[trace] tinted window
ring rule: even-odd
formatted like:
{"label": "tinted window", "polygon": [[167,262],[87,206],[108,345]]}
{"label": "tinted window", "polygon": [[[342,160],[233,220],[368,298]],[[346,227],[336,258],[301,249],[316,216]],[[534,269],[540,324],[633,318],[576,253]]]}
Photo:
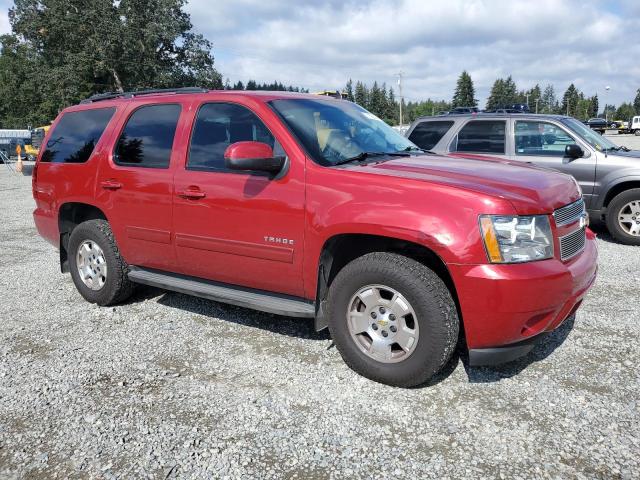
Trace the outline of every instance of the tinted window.
{"label": "tinted window", "polygon": [[109,121],[115,112],[115,108],[105,108],[65,113],[52,132],[41,158],[41,162],[68,163],[82,163],[87,161],[91,155],[95,146],[99,140]]}
{"label": "tinted window", "polygon": [[243,141],[255,141],[265,143],[274,149],[275,156],[284,154],[272,135],[264,124],[255,114],[245,107],[233,104],[219,103],[204,104],[199,110],[192,134],[187,168],[205,170],[226,170],[224,159],[224,153],[227,147],[233,143]]}
{"label": "tinted window", "polygon": [[430,150],[436,145],[452,126],[454,122],[452,121],[435,121],[431,122],[423,122],[418,124],[410,134],[409,139],[411,141],[422,149]]}
{"label": "tinted window", "polygon": [[115,164],[126,165],[155,168],[167,168],[169,164],[174,137],[181,108],[179,105],[165,104],[160,105],[145,106],[138,109],[131,115],[117,143],[114,155]]}
{"label": "tinted window", "polygon": [[566,131],[550,123],[534,121],[516,121],[515,126],[515,146],[517,155],[534,156],[556,156],[563,157],[567,145],[575,144],[573,138],[568,135]]}
{"label": "tinted window", "polygon": [[505,121],[470,121],[463,127],[454,140],[452,144],[452,151],[503,154],[505,153]]}

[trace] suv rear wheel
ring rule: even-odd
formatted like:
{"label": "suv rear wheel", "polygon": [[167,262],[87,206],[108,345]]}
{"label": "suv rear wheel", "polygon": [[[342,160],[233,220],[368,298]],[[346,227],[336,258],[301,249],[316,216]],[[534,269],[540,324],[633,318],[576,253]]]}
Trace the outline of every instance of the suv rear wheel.
{"label": "suv rear wheel", "polygon": [[346,363],[358,373],[375,381],[395,386],[409,387],[425,383],[445,365],[455,348],[458,337],[459,323],[455,302],[443,281],[431,270],[419,262],[397,254],[376,252],[355,259],[342,269],[331,284],[328,297],[329,317],[329,327],[332,338]]}
{"label": "suv rear wheel", "polygon": [[640,189],[631,189],[623,192],[614,197],[610,203],[607,209],[606,223],[609,231],[614,238],[622,243],[630,245],[640,245]]}
{"label": "suv rear wheel", "polygon": [[133,284],[128,278],[128,266],[120,255],[110,227],[106,220],[88,220],[74,228],[69,239],[68,250],[69,265],[72,278],[76,287],[82,296],[89,302],[105,306],[115,304],[123,301],[130,296],[133,291]]}

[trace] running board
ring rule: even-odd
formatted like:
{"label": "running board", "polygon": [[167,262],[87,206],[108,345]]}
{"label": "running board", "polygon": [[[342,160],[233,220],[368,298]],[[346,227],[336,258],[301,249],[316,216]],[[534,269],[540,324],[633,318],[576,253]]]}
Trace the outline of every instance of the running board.
{"label": "running board", "polygon": [[240,287],[182,275],[135,267],[131,267],[128,276],[131,281],[178,292],[238,306],[285,316],[311,318],[315,317],[315,308],[314,303],[295,297]]}

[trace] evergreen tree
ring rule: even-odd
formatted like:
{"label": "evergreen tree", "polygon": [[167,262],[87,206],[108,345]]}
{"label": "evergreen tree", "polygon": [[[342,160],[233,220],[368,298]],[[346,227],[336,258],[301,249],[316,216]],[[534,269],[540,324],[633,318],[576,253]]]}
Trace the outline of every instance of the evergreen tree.
{"label": "evergreen tree", "polygon": [[487,101],[486,108],[488,110],[492,110],[498,108],[503,107],[503,99],[505,95],[505,80],[498,78],[494,83],[491,89],[490,94]]}
{"label": "evergreen tree", "polygon": [[640,115],[640,87],[637,91],[633,104],[635,111],[637,115]]}
{"label": "evergreen tree", "polygon": [[599,102],[597,94],[596,94],[590,98],[589,118],[593,118],[598,116],[599,106]]}
{"label": "evergreen tree", "polygon": [[558,103],[557,99],[553,85],[548,84],[545,88],[542,94],[541,99],[539,103],[539,113],[553,114],[558,112]]}
{"label": "evergreen tree", "polygon": [[247,83],[245,90],[252,91],[257,90],[257,82],[253,80],[249,80]]}
{"label": "evergreen tree", "polygon": [[510,74],[507,78],[504,83],[504,97],[502,103],[502,107],[507,107],[512,104],[518,103],[518,94],[517,87]]}
{"label": "evergreen tree", "polygon": [[454,95],[451,103],[452,107],[465,106],[477,106],[478,102],[475,98],[475,91],[472,79],[466,71],[463,71],[458,78]]}
{"label": "evergreen tree", "polygon": [[346,91],[347,100],[354,102],[355,100],[353,88],[353,83],[351,79],[350,78],[346,85],[345,91]]}
{"label": "evergreen tree", "polygon": [[354,98],[355,102],[364,108],[368,108],[368,92],[365,85],[361,82],[357,80],[355,89]]}
{"label": "evergreen tree", "polygon": [[388,122],[392,125],[397,125],[399,122],[399,106],[396,101],[394,91],[392,87],[390,87],[388,92],[387,101],[387,111],[386,118]]}
{"label": "evergreen tree", "polygon": [[561,108],[561,113],[567,115],[575,115],[577,110],[578,102],[580,94],[576,88],[573,83],[567,88],[564,94],[562,99]]}
{"label": "evergreen tree", "polygon": [[243,90],[245,89],[244,85],[242,81],[239,81],[235,83],[232,88],[234,90]]}
{"label": "evergreen tree", "polygon": [[385,108],[384,101],[380,87],[378,85],[377,81],[374,81],[370,91],[369,104],[367,109],[377,116],[381,118],[384,116]]}

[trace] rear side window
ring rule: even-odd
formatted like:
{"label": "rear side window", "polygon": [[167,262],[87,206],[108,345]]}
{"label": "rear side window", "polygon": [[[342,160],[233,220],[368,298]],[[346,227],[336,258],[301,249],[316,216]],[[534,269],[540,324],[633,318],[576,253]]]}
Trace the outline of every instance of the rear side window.
{"label": "rear side window", "polygon": [[115,112],[115,108],[104,108],[65,113],[53,130],[41,158],[41,162],[62,163],[83,163],[88,160],[107,125]]}
{"label": "rear side window", "polygon": [[274,151],[274,156],[282,155],[283,151],[263,122],[251,111],[245,107],[239,105],[226,103],[210,103],[202,105],[198,112],[192,134],[187,165],[187,169],[197,170],[228,171],[225,166],[224,153],[227,147],[233,143],[243,141],[254,141],[268,144]]}
{"label": "rear side window", "polygon": [[469,121],[456,136],[451,145],[451,151],[464,152],[503,154],[505,153],[505,132],[506,122],[501,120],[499,121],[477,121]]}
{"label": "rear side window", "polygon": [[439,121],[427,122],[419,123],[410,134],[409,139],[411,141],[422,149],[430,150],[436,145],[449,130],[453,124],[453,121]]}
{"label": "rear side window", "polygon": [[135,111],[130,117],[116,145],[114,160],[116,164],[121,165],[154,168],[168,168],[176,129],[181,109],[180,105],[170,104],[143,106]]}

